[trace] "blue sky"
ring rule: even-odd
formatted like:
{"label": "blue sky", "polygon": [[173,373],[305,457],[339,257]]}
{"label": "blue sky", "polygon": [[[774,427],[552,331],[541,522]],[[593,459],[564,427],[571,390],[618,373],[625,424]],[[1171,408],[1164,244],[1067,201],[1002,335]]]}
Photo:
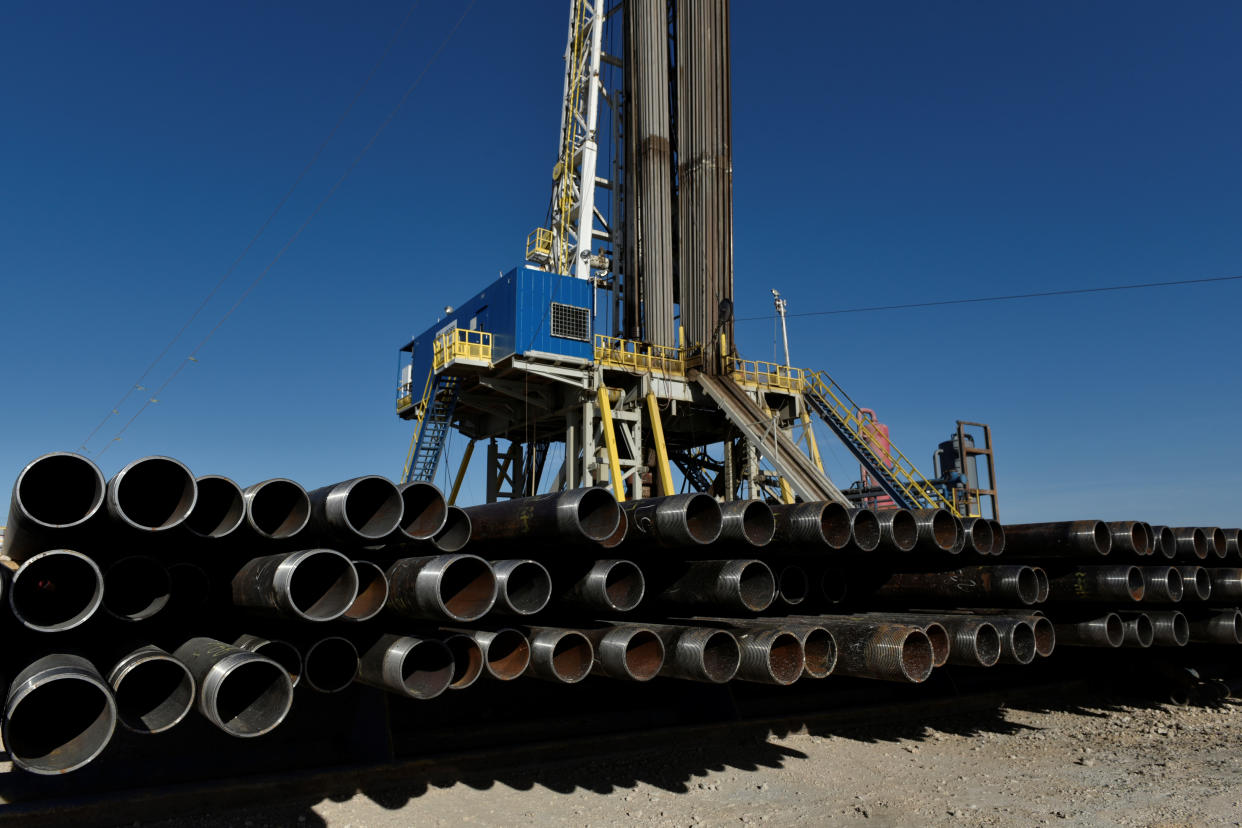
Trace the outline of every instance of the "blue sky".
{"label": "blue sky", "polygon": [[[860,402],[877,410],[901,449],[923,467],[959,417],[994,426],[1003,519],[1010,522],[1081,517],[1232,526],[1242,522],[1240,282],[926,309],[819,316],[798,313],[907,302],[1242,274],[1242,6],[1231,2],[757,4],[740,0],[733,5],[736,303],[743,354],[769,360],[777,354],[769,287],[788,297],[793,363],[830,372]],[[225,273],[331,129],[409,8],[407,3],[19,3],[0,7],[0,267],[6,311],[0,331],[7,371],[0,481],[6,490],[22,464],[44,451],[77,448]],[[371,151],[235,314],[121,438],[99,455],[150,392],[136,392],[87,445],[108,475],[132,458],[157,452],[182,458],[196,473],[226,473],[244,484],[281,475],[315,486],[363,473],[399,474],[411,428],[392,414],[398,346],[521,258],[525,234],[544,219],[557,134],[566,2],[496,3],[480,1]],[[267,265],[361,150],[468,6],[463,0],[423,1],[345,123],[260,241],[143,385],[157,388]],[[839,483],[858,476],[845,450],[820,438]],[[482,499],[479,482],[462,499]]]}

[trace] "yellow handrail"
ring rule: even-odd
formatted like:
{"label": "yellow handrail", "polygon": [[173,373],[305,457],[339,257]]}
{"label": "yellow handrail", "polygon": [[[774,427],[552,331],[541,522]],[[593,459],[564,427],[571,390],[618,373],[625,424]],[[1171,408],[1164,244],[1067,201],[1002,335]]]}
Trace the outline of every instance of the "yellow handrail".
{"label": "yellow handrail", "polygon": [[793,368],[778,363],[744,359],[732,357],[729,364],[730,374],[735,381],[763,386],[769,388],[795,392],[803,390],[805,386],[805,370],[798,368]]}
{"label": "yellow handrail", "polygon": [[433,343],[433,357],[432,372],[438,371],[454,359],[460,358],[483,361],[490,365],[492,360],[492,344],[493,338],[491,332],[459,328],[454,328],[438,336]]}
{"label": "yellow handrail", "polygon": [[654,345],[596,333],[594,345],[594,355],[596,362],[605,367],[614,368],[631,371],[659,373],[684,377],[687,371],[686,350],[674,347]]}

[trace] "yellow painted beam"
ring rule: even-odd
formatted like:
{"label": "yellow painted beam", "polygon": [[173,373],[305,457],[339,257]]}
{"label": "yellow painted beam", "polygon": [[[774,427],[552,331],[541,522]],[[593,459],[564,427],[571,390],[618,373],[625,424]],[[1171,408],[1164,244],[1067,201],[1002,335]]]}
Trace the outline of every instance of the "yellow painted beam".
{"label": "yellow painted beam", "polygon": [[812,426],[812,422],[804,406],[801,415],[801,420],[807,439],[810,456],[813,461],[821,472],[825,472],[824,466],[822,460],[818,447],[816,437]]}
{"label": "yellow painted beam", "polygon": [[467,468],[473,453],[476,441],[472,439],[468,444],[462,458],[447,501],[450,505],[455,504],[456,499],[463,481]]}
{"label": "yellow painted beam", "polygon": [[600,409],[602,425],[607,451],[609,456],[610,474],[614,495],[618,502],[624,502],[625,498],[624,486],[621,471],[607,388],[601,384],[597,393],[597,402]]}
{"label": "yellow painted beam", "polygon": [[653,392],[649,391],[646,396],[646,400],[656,454],[661,493],[666,496],[670,496],[674,494],[670,465],[657,400]]}
{"label": "yellow painted beam", "polygon": [[778,478],[779,482],[782,502],[786,504],[791,504],[795,502],[795,499],[791,489],[783,476]]}

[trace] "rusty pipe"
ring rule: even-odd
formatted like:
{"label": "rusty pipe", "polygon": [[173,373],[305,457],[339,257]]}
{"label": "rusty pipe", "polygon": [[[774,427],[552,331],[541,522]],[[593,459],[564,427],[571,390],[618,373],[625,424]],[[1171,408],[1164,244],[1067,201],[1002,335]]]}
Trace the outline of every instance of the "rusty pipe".
{"label": "rusty pipe", "polygon": [[1111,551],[1112,534],[1105,523],[1094,520],[1079,521],[1005,525],[1006,551],[1010,556],[1037,559],[1069,558],[1092,559],[1108,555]]}
{"label": "rusty pipe", "polygon": [[1036,566],[1032,568],[1036,576],[1038,585],[1036,599],[1035,603],[1042,603],[1048,601],[1050,594],[1050,581],[1046,571],[1041,567]]}
{"label": "rusty pipe", "polygon": [[[952,646],[952,637],[946,627],[939,621],[939,617],[928,613],[889,613],[879,611],[841,617],[846,619],[905,623],[918,627],[927,635],[932,651],[932,667],[943,667],[950,658]],[[805,621],[814,616],[797,616]]]}
{"label": "rusty pipe", "polygon": [[720,505],[711,496],[701,493],[689,493],[628,501],[621,505],[628,519],[629,531],[626,541],[627,546],[689,547],[711,544],[719,538],[722,531],[722,515]]}
{"label": "rusty pipe", "polygon": [[594,651],[590,640],[582,633],[576,630],[547,627],[529,627],[526,631],[530,644],[530,660],[525,675],[556,682],[568,684],[580,682],[590,673],[594,662]]}
{"label": "rusty pipe", "polygon": [[819,554],[823,549],[840,550],[848,546],[851,536],[851,517],[848,509],[840,504],[830,501],[818,501],[792,504],[777,504],[772,507],[775,519],[774,544],[790,553]]}
{"label": "rusty pipe", "polygon": [[699,616],[688,620],[720,627],[749,630],[764,629],[777,629],[791,633],[799,638],[803,650],[805,675],[812,678],[825,678],[833,672],[837,658],[836,642],[831,632],[811,620],[814,616],[800,616],[796,618],[755,618],[747,619]]}
{"label": "rusty pipe", "polygon": [[26,465],[18,475],[13,487],[2,549],[5,556],[19,563],[48,549],[76,545],[88,523],[102,509],[107,485],[103,474],[93,462],[79,455],[66,452],[56,452],[40,456]]}
{"label": "rusty pipe", "polygon": [[617,679],[645,682],[655,677],[663,665],[665,657],[664,643],[654,631],[644,626],[626,624],[581,631],[593,645],[594,657],[591,673]]}
{"label": "rusty pipe", "polygon": [[828,616],[818,616],[817,621],[832,633],[836,642],[838,655],[835,673],[842,675],[901,682],[920,683],[930,675],[934,665],[933,647],[926,633],[918,626],[906,624]]}
{"label": "rusty pipe", "polygon": [[897,620],[907,621],[923,628],[924,619],[933,620],[945,630],[949,639],[948,655],[945,662],[964,666],[991,667],[997,663],[1001,654],[1001,642],[999,633],[994,625],[984,618],[967,614],[947,614],[930,616],[917,614],[900,614],[893,617]]}
{"label": "rusty pipe", "polygon": [[617,529],[607,538],[599,542],[599,546],[604,549],[611,549],[619,547],[625,540],[628,536],[629,521],[623,509],[618,511],[619,519]]}
{"label": "rusty pipe", "polygon": [[109,672],[107,681],[113,692],[118,720],[125,728],[135,733],[152,734],[169,730],[183,720],[193,707],[196,693],[195,682],[187,667],[167,652],[153,645],[143,645],[125,655],[114,664]]}
{"label": "rusty pipe", "polygon": [[917,539],[914,551],[935,554],[951,553],[958,548],[961,541],[960,525],[948,511],[943,509],[917,509],[912,511],[917,527]]}
{"label": "rusty pipe", "polygon": [[303,671],[303,661],[301,652],[292,643],[278,639],[268,639],[249,634],[243,634],[234,641],[232,646],[253,652],[274,662],[284,669],[290,680],[291,687],[295,687],[299,684]]}
{"label": "rusty pipe", "polygon": [[1115,648],[1122,646],[1124,634],[1124,624],[1118,613],[1108,613],[1103,616],[1071,622],[1054,623],[1055,633],[1057,644],[1062,646],[1108,647]]}
{"label": "rusty pipe", "polygon": [[396,543],[408,540],[431,540],[444,528],[448,519],[449,507],[440,489],[430,482],[414,481],[397,485],[402,503],[402,517],[396,529],[388,538],[389,543]]}
{"label": "rusty pipe", "polygon": [[80,769],[101,754],[113,735],[117,719],[117,709],[113,694],[96,669],[89,661],[77,655],[54,653],[38,658],[19,672],[9,686],[6,697],[2,727],[3,744],[14,764],[31,773],[42,775],[57,775]]}
{"label": "rusty pipe", "polygon": [[992,556],[1000,556],[1006,549],[1006,534],[1003,526],[998,520],[990,519],[987,521],[992,532],[993,541]]}
{"label": "rusty pipe", "polygon": [[104,593],[104,580],[98,566],[87,556],[73,550],[49,550],[27,558],[12,575],[8,587],[9,606],[13,615],[25,628],[38,632],[62,632],[79,626],[92,617],[101,605]]}
{"label": "rusty pipe", "polygon": [[311,505],[306,490],[296,482],[283,478],[273,478],[252,485],[242,490],[245,504],[245,525],[251,533],[265,539],[286,540],[293,538],[307,526],[311,512]]}
{"label": "rusty pipe", "polygon": [[470,519],[473,539],[480,541],[510,542],[516,538],[562,542],[572,541],[599,542],[609,538],[618,527],[619,507],[613,495],[606,489],[590,487],[478,505],[464,509]]}
{"label": "rusty pipe", "polygon": [[339,544],[362,544],[379,542],[396,532],[402,520],[404,507],[402,495],[393,482],[379,475],[366,475],[318,488],[307,493],[311,509],[307,529],[317,541]]}
{"label": "rusty pipe", "polygon": [[856,549],[863,552],[872,552],[879,548],[882,535],[880,524],[875,512],[866,508],[849,509],[850,529],[850,536],[851,542]]}
{"label": "rusty pipe", "polygon": [[561,583],[559,603],[572,607],[617,612],[628,612],[637,607],[645,595],[645,580],[642,570],[633,562],[627,560],[608,559],[591,562],[585,569],[566,564],[558,569],[555,581]]}
{"label": "rusty pipe", "polygon": [[875,511],[880,531],[880,547],[887,551],[904,553],[913,550],[918,538],[918,530],[916,521],[913,515],[909,510],[901,508],[881,509]]}
{"label": "rusty pipe", "polygon": [[107,566],[103,573],[104,581],[102,607],[109,615],[120,620],[130,622],[140,621],[156,615],[169,603],[172,593],[172,582],[167,570],[159,561],[147,556],[129,556],[118,559]]}
{"label": "rusty pipe", "polygon": [[401,559],[391,565],[387,572],[389,591],[387,607],[407,618],[468,622],[477,620],[493,608],[497,593],[496,579],[488,562],[474,555],[456,554]]}
{"label": "rusty pipe", "polygon": [[1208,556],[1208,541],[1206,535],[1200,527],[1171,527],[1175,539],[1176,557],[1183,560],[1205,560]]}
{"label": "rusty pipe", "polygon": [[721,512],[721,528],[719,540],[749,547],[765,547],[772,541],[775,533],[775,518],[769,505],[759,500],[743,500],[718,504]]}
{"label": "rusty pipe", "polygon": [[229,536],[244,524],[245,505],[241,488],[230,478],[217,475],[203,475],[195,480],[197,497],[193,508],[185,519],[184,526],[193,535],[200,538],[217,539]]}
{"label": "rusty pipe", "polygon": [[788,685],[793,683],[804,673],[805,659],[801,638],[791,632],[778,628],[755,628],[741,629],[735,633],[740,647],[740,660],[736,679],[765,684]]}
{"label": "rusty pipe", "polygon": [[303,671],[306,681],[306,685],[317,692],[331,694],[342,692],[352,684],[358,672],[359,664],[359,653],[353,643],[347,639],[339,636],[328,636],[309,643],[302,655]]}
{"label": "rusty pipe", "polygon": [[446,508],[446,516],[444,524],[438,532],[432,537],[432,542],[436,549],[445,553],[457,552],[464,548],[471,539],[473,531],[473,526],[470,516],[462,509],[456,506],[451,505]]}
{"label": "rusty pipe", "polygon": [[174,651],[173,656],[188,668],[198,688],[197,709],[208,721],[231,736],[242,738],[257,737],[271,731],[285,719],[292,704],[293,690],[287,671],[274,661],[256,653],[205,637],[189,639]]}
{"label": "rusty pipe", "polygon": [[991,556],[994,543],[991,525],[988,520],[980,517],[967,517],[961,519],[963,534],[963,551],[981,556]]}
{"label": "rusty pipe", "polygon": [[471,637],[480,647],[485,671],[492,678],[503,681],[514,680],[524,673],[530,661],[530,647],[526,636],[518,630],[511,628],[501,628],[493,630],[473,630],[455,629],[451,631]]}
{"label": "rusty pipe", "polygon": [[448,690],[460,690],[469,687],[482,675],[484,667],[484,649],[476,638],[463,632],[452,632],[444,636],[442,640],[452,656],[453,662],[453,671]]}
{"label": "rusty pipe", "polygon": [[358,581],[357,594],[353,602],[341,617],[343,621],[359,622],[373,619],[384,609],[388,595],[388,584],[384,569],[371,561],[354,560],[353,564]]}
{"label": "rusty pipe", "polygon": [[1113,521],[1105,524],[1110,533],[1111,543],[1110,554],[1115,556],[1142,557],[1151,554],[1152,543],[1144,524],[1136,521]]}
{"label": "rusty pipe", "polygon": [[776,596],[776,582],[771,569],[762,560],[733,560],[692,561],[685,564],[666,587],[657,593],[657,600],[663,604],[698,609],[718,608],[722,611],[761,612],[770,607]]}
{"label": "rusty pipe", "polygon": [[1143,599],[1144,603],[1175,603],[1182,600],[1184,593],[1184,584],[1180,573],[1177,568],[1165,566],[1139,568],[1144,578],[1145,585]]}
{"label": "rusty pipe", "polygon": [[352,563],[345,555],[330,549],[309,549],[285,554],[271,555],[250,560],[234,576],[231,583],[232,604],[254,611],[301,621],[326,622],[341,617],[349,610],[357,597],[358,575]]}
{"label": "rusty pipe", "polygon": [[544,609],[550,601],[552,593],[552,579],[547,569],[537,561],[525,559],[491,561],[491,566],[496,579],[497,595],[494,610],[501,613],[513,615],[532,615]]}
{"label": "rusty pipe", "polygon": [[724,629],[703,627],[656,624],[643,624],[661,638],[665,651],[665,658],[659,675],[678,679],[717,684],[725,683],[735,677],[740,667],[741,650],[736,636]]}
{"label": "rusty pipe", "polygon": [[1084,602],[1113,601],[1125,603],[1142,601],[1145,591],[1145,580],[1139,567],[1128,565],[1109,566],[1082,566],[1071,572],[1049,578],[1049,601],[1054,602]]}
{"label": "rusty pipe", "polygon": [[449,687],[454,678],[455,666],[453,654],[445,643],[437,639],[384,634],[362,649],[356,681],[363,684],[408,698],[424,700],[437,697]]}

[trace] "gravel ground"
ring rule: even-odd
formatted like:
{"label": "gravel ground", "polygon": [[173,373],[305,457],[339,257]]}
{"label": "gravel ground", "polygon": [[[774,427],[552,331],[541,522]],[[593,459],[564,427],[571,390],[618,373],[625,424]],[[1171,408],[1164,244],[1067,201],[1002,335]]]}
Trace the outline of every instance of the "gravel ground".
{"label": "gravel ground", "polygon": [[1213,708],[1138,707],[1116,704],[1041,710],[1009,708],[921,725],[831,729],[680,744],[600,762],[540,766],[429,784],[421,781],[402,788],[143,825],[170,828],[313,826],[353,828],[470,824],[600,826],[632,821],[661,826],[765,824],[774,825],[967,826],[1021,825],[1160,826],[1242,825],[1242,707],[1229,703]]}

